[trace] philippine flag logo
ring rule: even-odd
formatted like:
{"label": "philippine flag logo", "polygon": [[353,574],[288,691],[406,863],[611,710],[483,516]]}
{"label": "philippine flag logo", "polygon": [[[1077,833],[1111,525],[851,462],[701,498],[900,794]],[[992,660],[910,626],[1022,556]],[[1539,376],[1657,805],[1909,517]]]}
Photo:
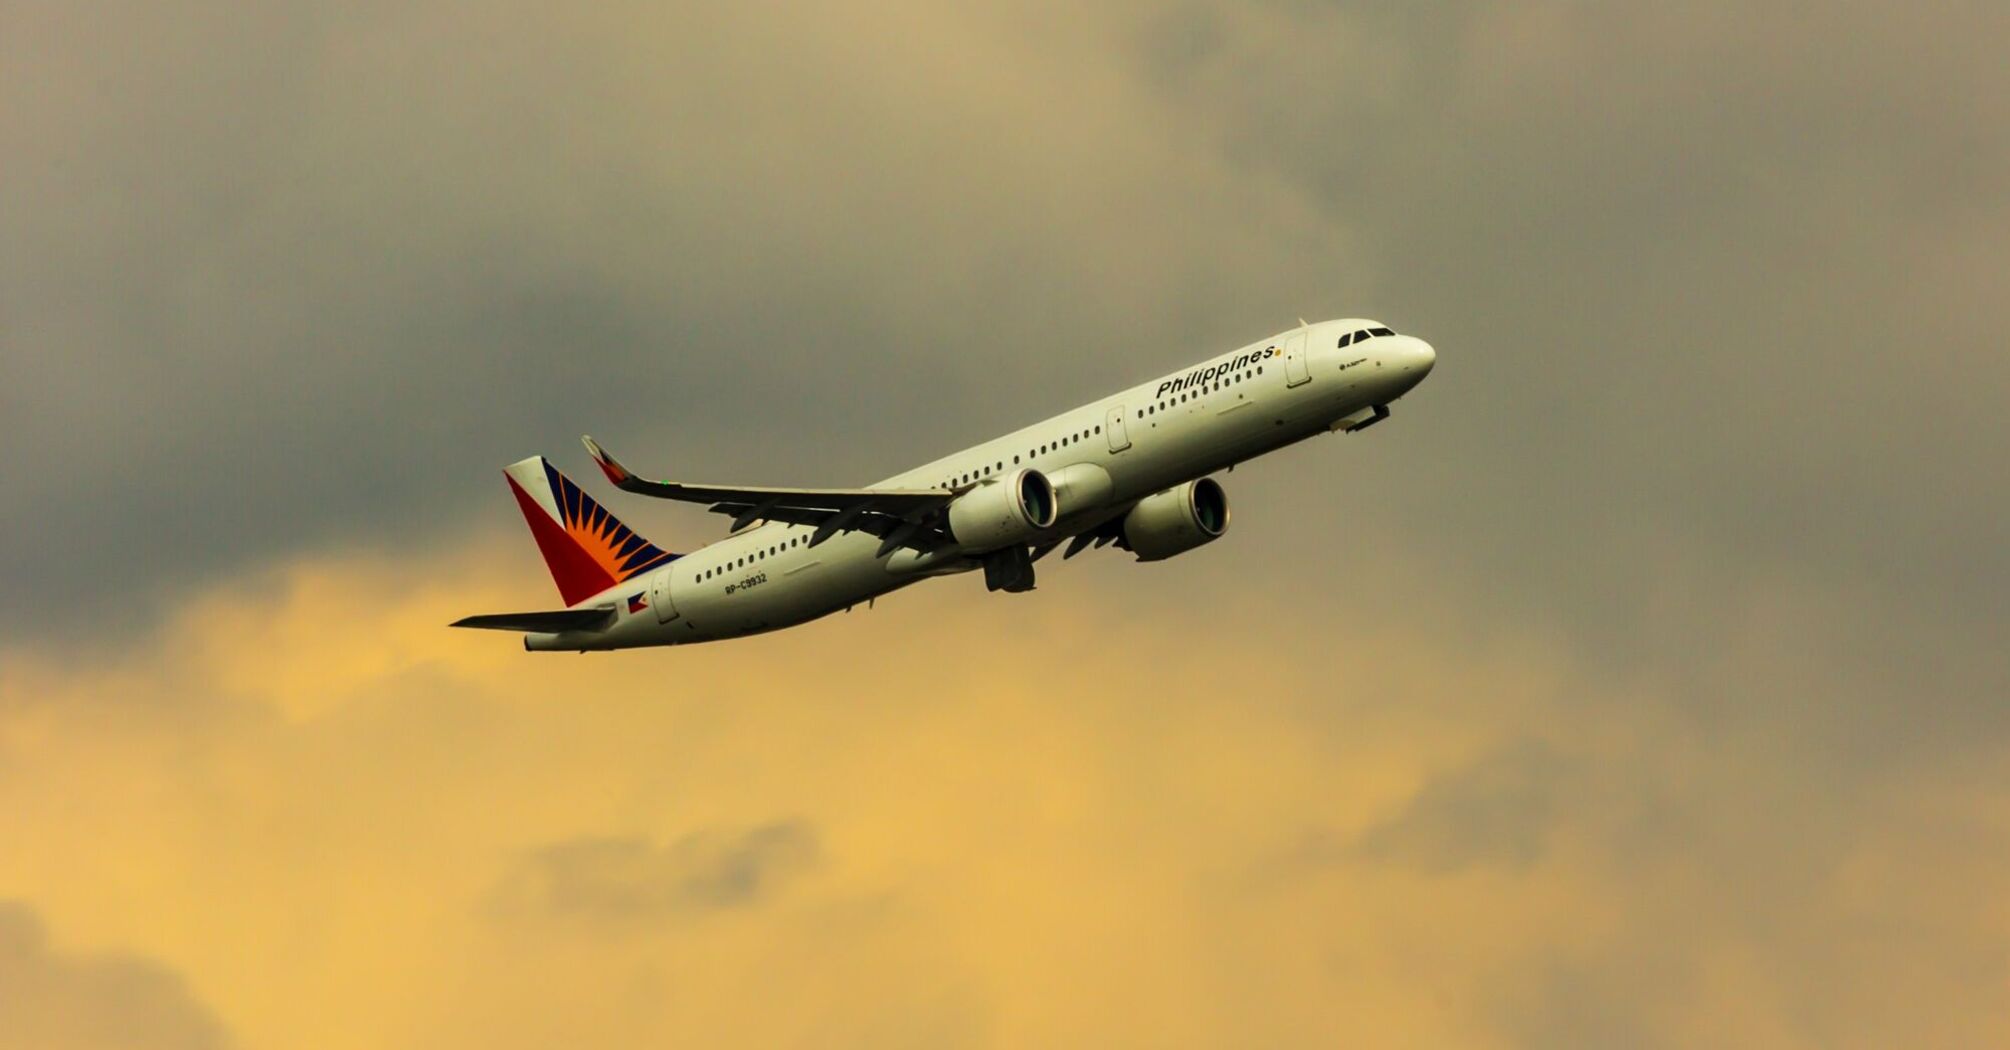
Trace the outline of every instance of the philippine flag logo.
{"label": "philippine flag logo", "polygon": [[648,606],[646,592],[630,596],[627,601],[627,609],[630,614],[639,613]]}

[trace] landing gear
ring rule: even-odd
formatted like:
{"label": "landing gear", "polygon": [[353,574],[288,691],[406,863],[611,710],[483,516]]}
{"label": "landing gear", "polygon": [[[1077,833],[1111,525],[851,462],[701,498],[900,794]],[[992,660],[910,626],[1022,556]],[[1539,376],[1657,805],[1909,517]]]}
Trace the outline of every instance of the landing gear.
{"label": "landing gear", "polygon": [[1329,429],[1335,431],[1341,431],[1349,433],[1357,432],[1389,418],[1390,412],[1387,404],[1377,404],[1357,411],[1332,423]]}
{"label": "landing gear", "polygon": [[984,555],[982,560],[987,590],[1019,593],[1034,589],[1035,577],[1031,552],[1028,547],[1015,545]]}

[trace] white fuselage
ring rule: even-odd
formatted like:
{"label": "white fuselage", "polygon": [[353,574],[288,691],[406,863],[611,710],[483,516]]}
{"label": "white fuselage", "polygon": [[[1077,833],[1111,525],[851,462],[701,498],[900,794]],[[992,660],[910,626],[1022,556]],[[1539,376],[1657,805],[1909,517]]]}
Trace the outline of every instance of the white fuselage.
{"label": "white fuselage", "polygon": [[[1333,429],[1391,402],[1422,380],[1436,359],[1428,343],[1397,334],[1337,347],[1340,338],[1377,322],[1346,320],[1303,326],[1131,388],[881,481],[874,489],[959,489],[1030,466],[1044,473],[1055,486],[1063,516],[1049,534],[1059,540],[1109,521],[1146,496]],[[878,536],[843,531],[812,547],[813,526],[771,522],[749,527],[579,604],[617,606],[617,622],[591,634],[531,635],[525,645],[538,649],[607,649],[711,641],[789,627],[842,610],[933,575],[967,571],[978,565],[955,550],[922,553],[904,548],[882,556]],[[631,614],[627,596],[649,592],[647,605]]]}

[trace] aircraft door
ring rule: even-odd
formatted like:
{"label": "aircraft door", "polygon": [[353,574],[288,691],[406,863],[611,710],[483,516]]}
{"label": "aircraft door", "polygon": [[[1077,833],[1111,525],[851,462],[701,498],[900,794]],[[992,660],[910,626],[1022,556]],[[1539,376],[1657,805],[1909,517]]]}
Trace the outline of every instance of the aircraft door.
{"label": "aircraft door", "polygon": [[671,592],[672,586],[671,582],[674,572],[674,566],[665,566],[654,574],[651,580],[650,595],[651,604],[655,607],[659,623],[667,623],[677,618],[679,614],[674,606]]}
{"label": "aircraft door", "polygon": [[1125,406],[1118,405],[1110,409],[1106,417],[1105,431],[1109,444],[1109,448],[1112,453],[1123,451],[1131,446],[1125,426]]}
{"label": "aircraft door", "polygon": [[1287,337],[1285,341],[1285,370],[1287,378],[1287,386],[1294,387],[1310,381],[1310,376],[1306,356],[1307,334],[1306,329],[1301,328]]}

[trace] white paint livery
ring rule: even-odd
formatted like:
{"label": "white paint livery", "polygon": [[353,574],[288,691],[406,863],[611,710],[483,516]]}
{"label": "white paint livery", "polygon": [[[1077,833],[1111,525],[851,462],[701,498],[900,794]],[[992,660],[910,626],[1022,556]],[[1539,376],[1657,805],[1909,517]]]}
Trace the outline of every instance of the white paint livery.
{"label": "white paint livery", "polygon": [[[714,543],[623,578],[622,551],[655,552],[538,457],[509,467],[512,485],[546,514],[590,541],[612,535],[615,550],[599,555],[605,574],[586,563],[592,586],[615,581],[562,611],[470,617],[455,625],[524,631],[528,650],[582,651],[696,643],[778,630],[843,610],[929,577],[982,569],[991,590],[1030,590],[1035,561],[1065,543],[1067,556],[1112,543],[1146,561],[1174,556],[1220,537],[1230,522],[1226,494],[1208,475],[1320,433],[1358,430],[1388,418],[1390,404],[1420,383],[1436,363],[1432,346],[1367,319],[1307,324],[859,489],[806,490],[646,481],[630,473],[588,438],[587,447],[616,486],[639,494],[703,503],[734,517],[736,532]],[[533,520],[533,530],[562,591],[580,592],[580,577],[562,575],[588,555],[560,549],[565,533]]]}

